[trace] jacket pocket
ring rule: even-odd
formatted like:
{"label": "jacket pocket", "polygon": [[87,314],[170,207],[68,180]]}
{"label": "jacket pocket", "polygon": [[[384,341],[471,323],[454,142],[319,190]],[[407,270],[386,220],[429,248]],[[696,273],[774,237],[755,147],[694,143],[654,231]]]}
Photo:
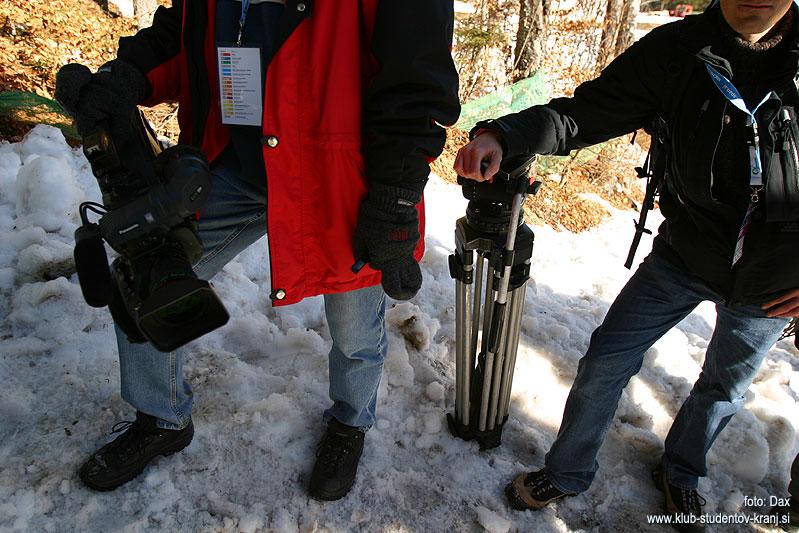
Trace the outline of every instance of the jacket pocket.
{"label": "jacket pocket", "polygon": [[770,166],[771,171],[766,184],[766,213],[768,222],[786,222],[799,220],[799,145],[799,132],[795,110],[791,107],[782,107],[777,118],[776,141]]}

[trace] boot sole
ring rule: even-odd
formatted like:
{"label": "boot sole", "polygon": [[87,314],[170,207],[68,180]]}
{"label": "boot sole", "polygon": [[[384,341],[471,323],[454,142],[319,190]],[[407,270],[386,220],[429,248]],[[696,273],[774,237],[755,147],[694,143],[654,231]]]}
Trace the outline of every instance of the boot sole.
{"label": "boot sole", "polygon": [[322,501],[336,501],[346,496],[351,490],[355,482],[355,477],[354,475],[347,485],[336,491],[328,491],[317,488],[310,488],[309,493],[312,498]]}
{"label": "boot sole", "polygon": [[106,483],[96,483],[84,475],[82,471],[79,472],[79,476],[84,485],[93,490],[101,492],[106,492],[111,491],[139,476],[144,470],[155,458],[160,456],[167,457],[184,449],[193,441],[193,431],[188,434],[188,438],[180,441],[174,446],[152,455],[141,467],[133,471],[127,473]]}

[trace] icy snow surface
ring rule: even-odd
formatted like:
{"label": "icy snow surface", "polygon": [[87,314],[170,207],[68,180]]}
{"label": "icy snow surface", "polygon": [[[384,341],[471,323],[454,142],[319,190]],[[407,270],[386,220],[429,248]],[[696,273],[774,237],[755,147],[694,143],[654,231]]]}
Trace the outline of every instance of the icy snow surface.
{"label": "icy snow surface", "polygon": [[[258,241],[213,280],[232,317],[228,325],[192,344],[185,371],[195,390],[195,440],[184,452],[157,460],[139,478],[109,494],[83,489],[76,475],[77,466],[106,439],[113,424],[134,414],[119,396],[118,365],[112,325],[107,311],[90,308],[83,302],[71,258],[72,234],[79,221],[76,209],[80,200],[100,200],[96,183],[81,152],[68,147],[58,130],[40,125],[22,143],[0,143],[0,488],[0,531],[493,531],[659,531],[646,523],[645,513],[659,513],[662,498],[649,480],[649,469],[658,458],[672,418],[697,376],[714,321],[714,307],[704,304],[649,351],[642,371],[625,390],[618,413],[599,458],[601,468],[590,491],[537,513],[511,511],[501,489],[518,472],[540,466],[558,428],[566,395],[590,336],[630,273],[622,267],[632,233],[632,212],[617,213],[598,229],[576,235],[538,226],[509,422],[500,448],[487,452],[448,435],[444,415],[452,410],[454,366],[454,283],[448,274],[447,257],[452,251],[454,223],[466,209],[458,188],[433,176],[427,190],[428,235],[423,289],[410,303],[389,302],[390,351],[380,392],[378,424],[369,432],[357,483],[346,500],[324,504],[308,499],[305,489],[321,429],[321,412],[328,406],[326,353],[331,344],[319,297],[277,311],[269,305],[267,241]],[[709,477],[699,484],[709,512],[760,512],[759,508],[742,508],[743,496],[783,495],[795,446],[794,428],[799,422],[796,350],[786,341],[773,348],[741,410],[709,453]],[[649,227],[655,227],[660,215],[652,214]],[[639,251],[639,260],[651,243],[647,240]]]}

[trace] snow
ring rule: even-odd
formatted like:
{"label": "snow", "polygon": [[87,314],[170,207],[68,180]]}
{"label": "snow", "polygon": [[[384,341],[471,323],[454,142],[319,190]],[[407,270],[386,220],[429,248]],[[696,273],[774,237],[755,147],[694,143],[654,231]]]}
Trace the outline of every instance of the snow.
{"label": "snow", "polygon": [[[83,301],[70,255],[79,201],[100,201],[96,183],[80,150],[70,148],[56,129],[39,125],[19,144],[0,143],[0,489],[0,531],[345,531],[648,531],[645,513],[659,513],[662,498],[649,480],[649,470],[660,455],[669,424],[698,374],[715,319],[713,306],[704,304],[648,351],[643,369],[623,393],[617,417],[599,456],[600,470],[590,491],[535,513],[511,511],[504,501],[503,486],[519,472],[540,467],[559,426],[566,395],[591,334],[630,274],[622,267],[632,233],[632,212],[617,212],[599,228],[578,235],[535,226],[536,238],[509,419],[499,448],[486,452],[449,435],[444,418],[454,402],[454,283],[448,274],[447,259],[454,246],[454,224],[466,207],[458,188],[433,176],[427,189],[428,251],[422,262],[425,284],[412,302],[390,302],[387,314],[390,348],[378,406],[379,421],[368,435],[356,485],[346,500],[324,504],[307,498],[305,488],[322,426],[321,413],[329,404],[326,354],[331,343],[319,297],[280,310],[269,306],[268,257],[265,240],[249,248],[213,280],[231,315],[229,325],[192,343],[185,371],[195,390],[195,439],[185,451],[156,461],[137,479],[109,494],[84,489],[76,475],[77,466],[106,439],[113,424],[134,414],[119,396],[118,367],[112,324],[107,311],[90,308]],[[699,483],[709,512],[762,512],[762,508],[744,507],[744,497],[783,496],[796,446],[794,428],[799,425],[797,351],[785,340],[772,349],[746,399],[745,407],[732,421],[708,455],[709,477]],[[637,255],[640,261],[649,243],[645,241]],[[649,224],[656,227],[660,215],[654,213]]]}

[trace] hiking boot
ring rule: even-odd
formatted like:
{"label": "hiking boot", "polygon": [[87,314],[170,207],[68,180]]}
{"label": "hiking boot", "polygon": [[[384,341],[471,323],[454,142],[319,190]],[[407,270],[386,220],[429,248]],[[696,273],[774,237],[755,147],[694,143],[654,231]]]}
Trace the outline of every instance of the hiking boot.
{"label": "hiking boot", "polygon": [[325,433],[319,444],[314,465],[309,484],[309,492],[312,497],[319,500],[332,501],[342,498],[349,492],[354,483],[360,457],[362,453],[365,434],[361,429],[343,424],[332,418]]}
{"label": "hiking boot", "polygon": [[695,532],[704,531],[705,527],[699,520],[702,515],[702,507],[706,504],[706,500],[694,489],[681,489],[668,482],[666,474],[660,464],[652,472],[652,477],[656,486],[664,495],[664,512],[673,517],[672,526],[680,532]]}
{"label": "hiking boot", "polygon": [[111,434],[122,433],[111,442],[98,449],[79,470],[79,476],[85,485],[92,489],[100,491],[110,491],[138,476],[149,462],[159,455],[167,456],[186,448],[193,438],[194,430],[192,422],[185,428],[178,430],[168,430],[157,427],[156,418],[138,411],[134,422],[125,421],[114,424]]}
{"label": "hiking boot", "polygon": [[505,487],[505,492],[506,496],[512,508],[523,511],[528,510],[537,510],[542,508],[552,502],[567,496],[573,496],[573,493],[564,493],[554,486],[548,474],[543,470],[521,474]]}

